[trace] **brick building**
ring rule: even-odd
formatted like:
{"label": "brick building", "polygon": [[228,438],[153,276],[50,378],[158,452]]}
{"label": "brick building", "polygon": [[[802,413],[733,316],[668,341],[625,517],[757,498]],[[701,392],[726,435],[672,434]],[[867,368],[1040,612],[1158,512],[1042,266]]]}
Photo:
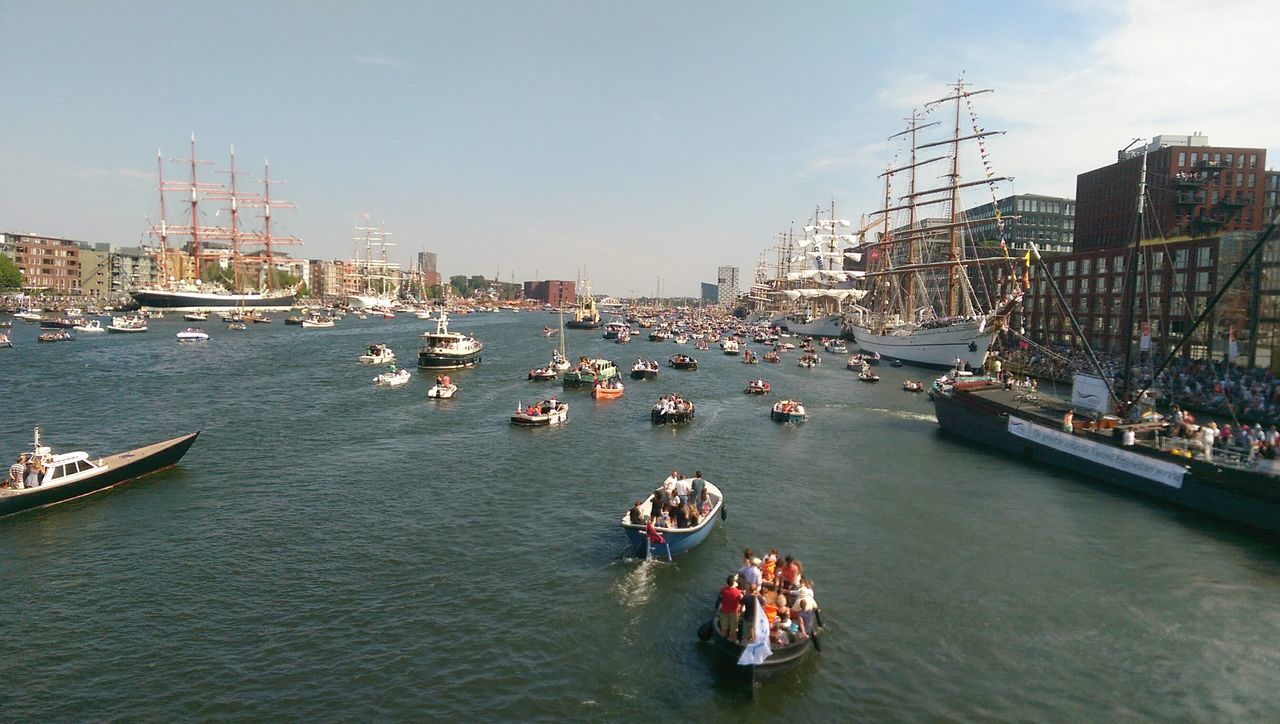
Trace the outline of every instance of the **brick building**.
{"label": "brick building", "polygon": [[83,247],[91,247],[83,242],[28,234],[5,233],[3,247],[24,276],[24,290],[46,290],[57,294],[80,295],[82,287],[80,254]]}
{"label": "brick building", "polygon": [[576,304],[576,296],[575,283],[570,281],[543,280],[545,281],[526,281],[523,285],[524,297],[528,299],[537,300],[555,307],[571,306]]}
{"label": "brick building", "polygon": [[1143,149],[1121,153],[1116,163],[1077,175],[1076,252],[1112,248],[1132,243],[1135,238],[1135,201],[1145,151],[1149,204],[1141,235],[1142,239],[1208,235],[1261,229],[1265,220],[1264,203],[1265,149],[1210,146],[1208,137],[1198,134],[1191,136],[1157,136]]}

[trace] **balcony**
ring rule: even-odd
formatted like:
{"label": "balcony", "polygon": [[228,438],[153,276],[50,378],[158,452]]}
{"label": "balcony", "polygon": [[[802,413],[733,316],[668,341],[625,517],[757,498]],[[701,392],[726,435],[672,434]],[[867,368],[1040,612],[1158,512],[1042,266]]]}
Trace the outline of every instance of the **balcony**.
{"label": "balcony", "polygon": [[1199,188],[1205,185],[1206,181],[1205,177],[1199,174],[1185,173],[1177,173],[1174,178],[1175,187],[1182,189],[1189,189]]}
{"label": "balcony", "polygon": [[1214,161],[1207,159],[1202,159],[1196,163],[1194,167],[1203,171],[1216,171],[1229,170],[1231,165],[1221,161]]}
{"label": "balcony", "polygon": [[1202,194],[1194,192],[1177,192],[1175,196],[1175,203],[1180,206],[1195,206],[1203,202],[1203,198]]}
{"label": "balcony", "polygon": [[1254,205],[1251,199],[1236,197],[1224,197],[1219,202],[1220,207],[1228,209],[1239,209]]}

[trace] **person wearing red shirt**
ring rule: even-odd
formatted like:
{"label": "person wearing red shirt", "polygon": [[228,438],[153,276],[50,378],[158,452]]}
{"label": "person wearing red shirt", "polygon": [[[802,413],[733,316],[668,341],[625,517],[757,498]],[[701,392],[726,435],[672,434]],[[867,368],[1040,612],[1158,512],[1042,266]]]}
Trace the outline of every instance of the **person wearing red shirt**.
{"label": "person wearing red shirt", "polygon": [[737,641],[740,616],[744,592],[735,585],[735,576],[731,575],[727,579],[726,586],[721,589],[718,600],[718,610],[717,621],[721,634],[731,641]]}

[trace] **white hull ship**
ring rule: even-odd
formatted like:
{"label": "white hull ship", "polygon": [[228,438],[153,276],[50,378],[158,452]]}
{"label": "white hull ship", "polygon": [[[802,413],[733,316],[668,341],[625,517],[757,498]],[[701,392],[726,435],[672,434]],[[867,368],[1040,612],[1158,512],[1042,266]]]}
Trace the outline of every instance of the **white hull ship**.
{"label": "white hull ship", "polygon": [[948,326],[928,329],[898,327],[886,334],[876,334],[866,329],[855,326],[850,326],[850,332],[859,349],[867,353],[877,353],[884,357],[902,360],[916,365],[943,368],[955,367],[958,359],[973,368],[982,366],[996,330],[987,328],[984,320],[969,320]]}
{"label": "white hull ship", "polygon": [[774,324],[786,328],[791,334],[815,337],[841,337],[845,331],[845,320],[843,314],[832,314],[823,316],[811,317],[807,315],[793,314],[775,319]]}
{"label": "white hull ship", "polygon": [[[920,366],[953,367],[960,361],[975,369],[984,365],[992,341],[1020,296],[1014,265],[1003,239],[1004,222],[995,203],[997,184],[1008,179],[996,176],[988,163],[984,139],[1004,132],[981,129],[970,107],[971,97],[990,91],[969,89],[963,81],[956,82],[947,97],[926,104],[923,113],[913,112],[907,129],[893,137],[905,140],[908,154],[900,166],[883,172],[885,207],[872,216],[873,222],[859,230],[862,235],[879,226],[878,238],[862,237],[859,248],[870,261],[862,278],[868,295],[864,304],[856,304],[848,314],[846,330],[861,351]],[[965,218],[961,190],[982,188],[990,196],[994,217]],[[984,222],[993,222],[999,238],[980,241],[998,243],[999,253],[981,257],[975,240],[964,231]],[[986,178],[967,182],[961,180],[961,158],[980,159]],[[948,137],[924,143],[919,131],[942,124],[949,114],[954,121]],[[950,183],[936,188],[918,189],[917,179],[935,178],[938,162],[947,167],[941,175]],[[923,218],[921,209],[942,205],[947,216]],[[892,182],[899,173],[907,178],[903,186],[895,189]],[[976,156],[964,150],[966,141],[978,144]],[[924,149],[944,151],[933,157],[920,158]],[[962,117],[972,121],[972,127],[962,127]],[[986,301],[980,301],[977,289],[985,291]],[[937,119],[925,122],[936,111]]]}
{"label": "white hull ship", "polygon": [[[347,304],[354,309],[389,309],[397,301],[391,298],[369,295],[347,295]],[[429,315],[424,318],[431,318]]]}

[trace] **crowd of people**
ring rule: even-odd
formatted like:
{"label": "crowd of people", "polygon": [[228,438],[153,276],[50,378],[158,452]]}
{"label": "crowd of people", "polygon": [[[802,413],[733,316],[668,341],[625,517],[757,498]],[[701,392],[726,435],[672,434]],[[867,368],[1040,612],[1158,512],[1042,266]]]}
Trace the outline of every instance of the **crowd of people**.
{"label": "crowd of people", "polygon": [[714,508],[715,503],[700,470],[696,470],[692,478],[688,478],[678,471],[673,471],[649,497],[648,514],[644,508],[644,501],[636,501],[630,510],[628,519],[633,525],[645,525],[650,544],[661,545],[667,543],[659,529],[670,531],[680,529],[696,528]]}
{"label": "crowd of people", "polygon": [[716,625],[720,635],[733,642],[744,644],[755,642],[755,624],[757,607],[762,609],[768,623],[771,646],[786,646],[815,635],[819,624],[817,603],[814,597],[813,581],[804,575],[803,565],[792,555],[780,556],[778,549],[772,549],[763,556],[758,556],[749,548],[744,551],[743,562],[737,572],[729,576],[717,599]]}

